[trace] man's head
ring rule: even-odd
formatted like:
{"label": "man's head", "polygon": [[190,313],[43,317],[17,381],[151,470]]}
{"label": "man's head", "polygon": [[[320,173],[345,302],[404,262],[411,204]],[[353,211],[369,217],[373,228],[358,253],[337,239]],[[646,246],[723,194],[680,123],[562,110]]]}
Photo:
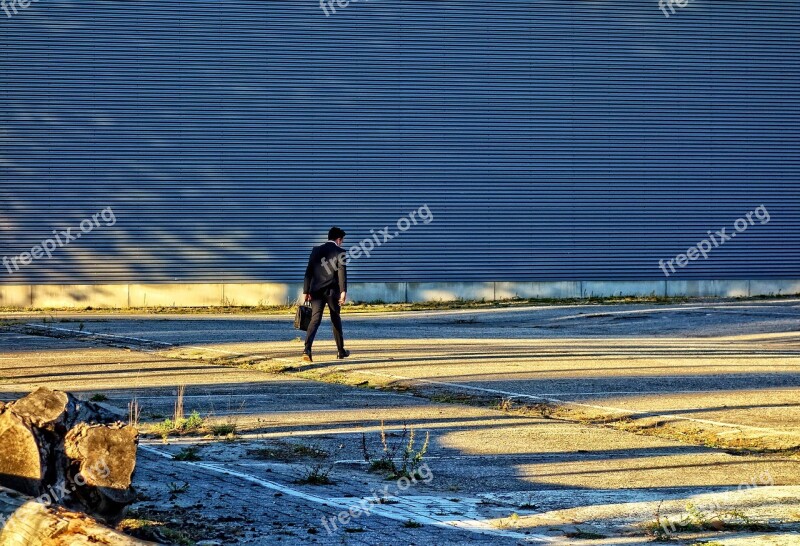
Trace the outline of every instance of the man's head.
{"label": "man's head", "polygon": [[336,244],[340,246],[343,244],[343,240],[346,234],[345,231],[338,227],[333,226],[328,233],[328,240],[336,242]]}

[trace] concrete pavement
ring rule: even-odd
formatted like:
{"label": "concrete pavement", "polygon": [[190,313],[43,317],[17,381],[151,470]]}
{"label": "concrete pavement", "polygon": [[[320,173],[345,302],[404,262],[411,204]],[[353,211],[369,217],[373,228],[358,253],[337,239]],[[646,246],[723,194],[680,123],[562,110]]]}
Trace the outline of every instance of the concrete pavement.
{"label": "concrete pavement", "polygon": [[[658,516],[689,523],[688,503],[726,513],[727,531],[719,533],[678,525],[668,533],[688,544],[712,538],[724,544],[797,544],[798,497],[797,422],[799,382],[797,342],[800,308],[794,301],[675,306],[594,306],[349,316],[344,320],[354,359],[335,362],[330,339],[320,339],[313,366],[302,366],[297,356],[301,347],[287,317],[217,316],[166,317],[58,316],[55,321],[27,320],[0,335],[3,397],[12,398],[42,384],[87,395],[101,393],[123,407],[135,394],[151,421],[171,414],[176,385],[187,384],[186,405],[214,421],[236,423],[235,441],[188,436],[162,444],[156,437],[143,442],[138,482],[150,500],[140,506],[144,514],[168,513],[178,503],[188,527],[200,534],[231,533],[222,543],[344,543],[383,544],[552,541],[568,544],[644,544],[657,534],[649,525]],[[432,436],[425,460],[434,477],[351,524],[340,525],[330,537],[320,521],[387,484],[382,475],[368,472],[362,451],[381,453],[381,430],[399,441],[405,424],[416,431],[418,448],[426,431]],[[317,486],[294,483],[316,464],[328,469],[334,484]],[[189,445],[198,446],[201,460],[191,464],[165,458]],[[754,533],[746,522],[768,522],[770,531]],[[189,487],[176,495],[161,475]],[[712,447],[722,445],[751,448],[752,453]],[[361,387],[323,383],[308,378],[356,384]],[[366,387],[401,387],[400,393]],[[305,457],[315,449],[325,457]],[[490,399],[503,401],[501,412]],[[220,521],[233,514],[242,520]]]}

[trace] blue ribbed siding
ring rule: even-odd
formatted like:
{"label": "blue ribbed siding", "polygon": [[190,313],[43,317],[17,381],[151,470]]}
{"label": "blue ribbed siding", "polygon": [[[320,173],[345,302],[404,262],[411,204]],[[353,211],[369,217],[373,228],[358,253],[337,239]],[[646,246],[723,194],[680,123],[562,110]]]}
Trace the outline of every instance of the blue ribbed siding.
{"label": "blue ribbed siding", "polygon": [[497,0],[477,1],[374,0],[352,4],[327,19],[315,0],[247,1],[41,1],[9,19],[0,11],[0,255],[15,255],[48,236],[54,227],[72,225],[101,208],[112,205],[118,220],[113,228],[100,229],[13,276],[0,269],[0,283],[299,281],[308,251],[334,222],[348,230],[352,242],[427,203],[435,221],[412,229],[350,268],[355,281],[664,279],[656,261],[669,258],[762,204],[770,211],[771,223],[756,226],[672,278],[682,279],[800,278],[800,99],[800,3],[795,0],[694,1],[666,20],[656,1]]}

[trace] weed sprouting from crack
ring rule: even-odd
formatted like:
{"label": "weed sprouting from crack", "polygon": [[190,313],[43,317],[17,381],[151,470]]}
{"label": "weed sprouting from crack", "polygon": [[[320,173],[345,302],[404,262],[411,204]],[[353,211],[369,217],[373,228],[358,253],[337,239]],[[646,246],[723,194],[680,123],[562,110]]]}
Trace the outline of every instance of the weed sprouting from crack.
{"label": "weed sprouting from crack", "polygon": [[168,482],[168,488],[170,496],[170,500],[175,500],[179,494],[186,492],[189,488],[189,482],[184,482],[180,484],[176,482]]}
{"label": "weed sprouting from crack", "polygon": [[197,461],[201,460],[198,454],[199,450],[199,446],[188,446],[190,447],[183,448],[176,454],[173,457],[174,460],[183,461]]}
{"label": "weed sprouting from crack", "polygon": [[[429,447],[430,439],[430,433],[426,432],[425,439],[420,448],[416,449],[416,432],[414,428],[409,428],[405,422],[399,440],[395,443],[389,442],[389,434],[386,430],[384,421],[382,419],[380,429],[380,437],[382,448],[381,457],[373,458],[367,446],[366,437],[362,432],[361,446],[364,458],[369,465],[369,472],[383,472],[387,473],[386,479],[413,478],[421,478],[419,470],[423,463],[423,459]],[[396,461],[399,457],[399,466]]]}
{"label": "weed sprouting from crack", "polygon": [[335,483],[330,477],[331,466],[326,467],[319,463],[312,466],[308,467],[306,474],[297,480],[296,483],[303,485],[313,485],[317,486],[326,485],[331,485]]}
{"label": "weed sprouting from crack", "polygon": [[720,511],[715,513],[705,512],[692,503],[686,503],[686,514],[679,520],[673,521],[661,515],[662,500],[657,507],[654,516],[654,520],[643,525],[644,530],[658,542],[667,542],[672,540],[674,534],[680,530],[686,532],[715,531],[772,531],[776,528],[768,523],[756,521],[737,509]]}
{"label": "weed sprouting from crack", "polygon": [[492,524],[497,528],[502,529],[506,529],[519,526],[519,515],[513,511],[508,518],[500,518]]}

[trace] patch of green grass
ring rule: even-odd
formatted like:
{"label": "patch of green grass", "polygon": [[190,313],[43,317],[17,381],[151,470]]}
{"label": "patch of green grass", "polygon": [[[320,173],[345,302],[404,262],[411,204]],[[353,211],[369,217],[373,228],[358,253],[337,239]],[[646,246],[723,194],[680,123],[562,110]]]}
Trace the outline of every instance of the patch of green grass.
{"label": "patch of green grass", "polygon": [[329,454],[324,450],[314,446],[308,446],[301,444],[294,444],[291,448],[292,452],[297,455],[301,457],[318,458],[326,458]]}
{"label": "patch of green grass", "polygon": [[481,397],[469,394],[456,392],[441,391],[430,395],[427,398],[433,402],[448,404],[478,405],[482,401]]}
{"label": "patch of green grass", "polygon": [[335,483],[329,478],[330,468],[324,468],[322,465],[318,464],[308,468],[308,472],[295,482],[302,485],[314,485],[318,486],[325,485],[331,485]]}
{"label": "patch of green grass", "polygon": [[127,508],[125,516],[116,526],[116,530],[140,539],[160,544],[168,544],[184,546],[193,546],[195,542],[203,539],[216,530],[213,526],[203,522],[197,522],[185,519],[186,513],[180,509],[171,508],[160,510],[140,506]]}
{"label": "patch of green grass", "polygon": [[140,539],[156,542],[168,539],[170,544],[181,546],[191,546],[195,543],[187,533],[168,527],[163,523],[153,520],[141,518],[125,518],[118,523],[116,528],[120,531]]}
{"label": "patch of green grass", "polygon": [[176,482],[169,482],[168,485],[169,492],[171,496],[176,496],[187,491],[189,487],[189,483],[184,481],[181,485]]}
{"label": "patch of green grass", "polygon": [[423,457],[427,452],[430,442],[430,433],[426,431],[425,440],[419,449],[415,449],[415,430],[411,428],[409,434],[409,438],[404,450],[401,453],[401,459],[400,468],[394,473],[396,478],[404,477],[411,478],[423,478],[418,471],[423,462]]}
{"label": "patch of green grass", "polygon": [[[404,425],[399,441],[395,443],[389,441],[389,437],[395,435],[386,431],[385,423],[381,420],[380,436],[382,447],[381,457],[374,460],[367,446],[366,437],[363,433],[361,443],[364,460],[370,465],[368,470],[376,472],[387,472],[386,480],[404,477],[411,479],[421,477],[419,470],[422,465],[424,456],[427,452],[431,436],[426,432],[425,440],[419,448],[415,448],[415,430]],[[395,461],[399,450],[399,466]]]}
{"label": "patch of green grass", "polygon": [[197,411],[193,411],[188,418],[184,422],[180,423],[180,428],[186,431],[194,431],[199,429],[204,425],[204,420]]}
{"label": "patch of green grass", "polygon": [[291,461],[299,459],[324,459],[329,456],[328,452],[318,447],[312,445],[298,444],[278,441],[264,446],[247,450],[247,455],[260,459],[271,459],[285,461]]}
{"label": "patch of green grass", "polygon": [[717,515],[717,518],[723,522],[722,530],[773,531],[777,528],[776,527],[764,522],[757,521],[744,514],[741,510],[728,510]]}
{"label": "patch of green grass", "polygon": [[396,471],[396,467],[394,463],[391,459],[383,458],[371,461],[369,468],[369,472],[392,472],[392,473]]}
{"label": "patch of green grass", "polygon": [[235,435],[237,426],[233,423],[220,423],[218,424],[214,424],[209,426],[209,431],[215,436],[231,436]]}
{"label": "patch of green grass", "polygon": [[96,393],[89,398],[90,401],[95,402],[104,402],[109,400],[109,398],[105,395],[101,393]]}
{"label": "patch of green grass", "polygon": [[147,432],[159,435],[166,441],[171,434],[180,434],[184,433],[195,432],[202,428],[204,420],[197,411],[193,411],[191,415],[187,418],[177,420],[177,422],[167,418],[162,422],[150,425]]}
{"label": "patch of green grass", "polygon": [[188,491],[189,487],[189,483],[187,482],[180,483],[174,482],[169,482],[167,485],[169,493],[169,500],[174,501],[178,498],[178,496]]}
{"label": "patch of green grass", "polygon": [[202,459],[198,456],[199,447],[195,446],[191,446],[182,449],[176,454],[173,457],[174,460],[183,461],[198,461]]}
{"label": "patch of green grass", "polygon": [[169,540],[171,544],[182,546],[191,546],[195,544],[188,534],[180,530],[176,530],[168,527],[164,527],[161,531],[164,537]]}
{"label": "patch of green grass", "polygon": [[170,419],[166,419],[162,422],[153,424],[148,427],[149,432],[160,436],[166,441],[168,437],[171,433],[175,432],[175,426],[174,422]]}
{"label": "patch of green grass", "polygon": [[403,523],[402,527],[407,528],[420,528],[424,525],[420,523],[412,520],[407,520],[407,521]]}
{"label": "patch of green grass", "polygon": [[528,495],[525,501],[524,501],[520,504],[519,508],[525,510],[533,510],[538,508],[538,506],[534,503],[533,498],[533,496],[529,495]]}
{"label": "patch of green grass", "polygon": [[494,522],[493,523],[494,526],[500,529],[505,529],[513,527],[517,527],[519,524],[519,515],[513,511],[508,518],[501,518]]}
{"label": "patch of green grass", "polygon": [[660,517],[660,505],[656,512],[654,521],[647,522],[643,526],[646,532],[652,536],[656,542],[664,542],[671,541],[674,533],[681,532],[721,531],[729,531],[733,532],[742,531],[760,532],[775,531],[775,527],[767,523],[756,521],[749,517],[739,510],[729,510],[716,513],[707,513],[697,507],[692,503],[686,503],[686,513],[680,520],[674,521]]}

